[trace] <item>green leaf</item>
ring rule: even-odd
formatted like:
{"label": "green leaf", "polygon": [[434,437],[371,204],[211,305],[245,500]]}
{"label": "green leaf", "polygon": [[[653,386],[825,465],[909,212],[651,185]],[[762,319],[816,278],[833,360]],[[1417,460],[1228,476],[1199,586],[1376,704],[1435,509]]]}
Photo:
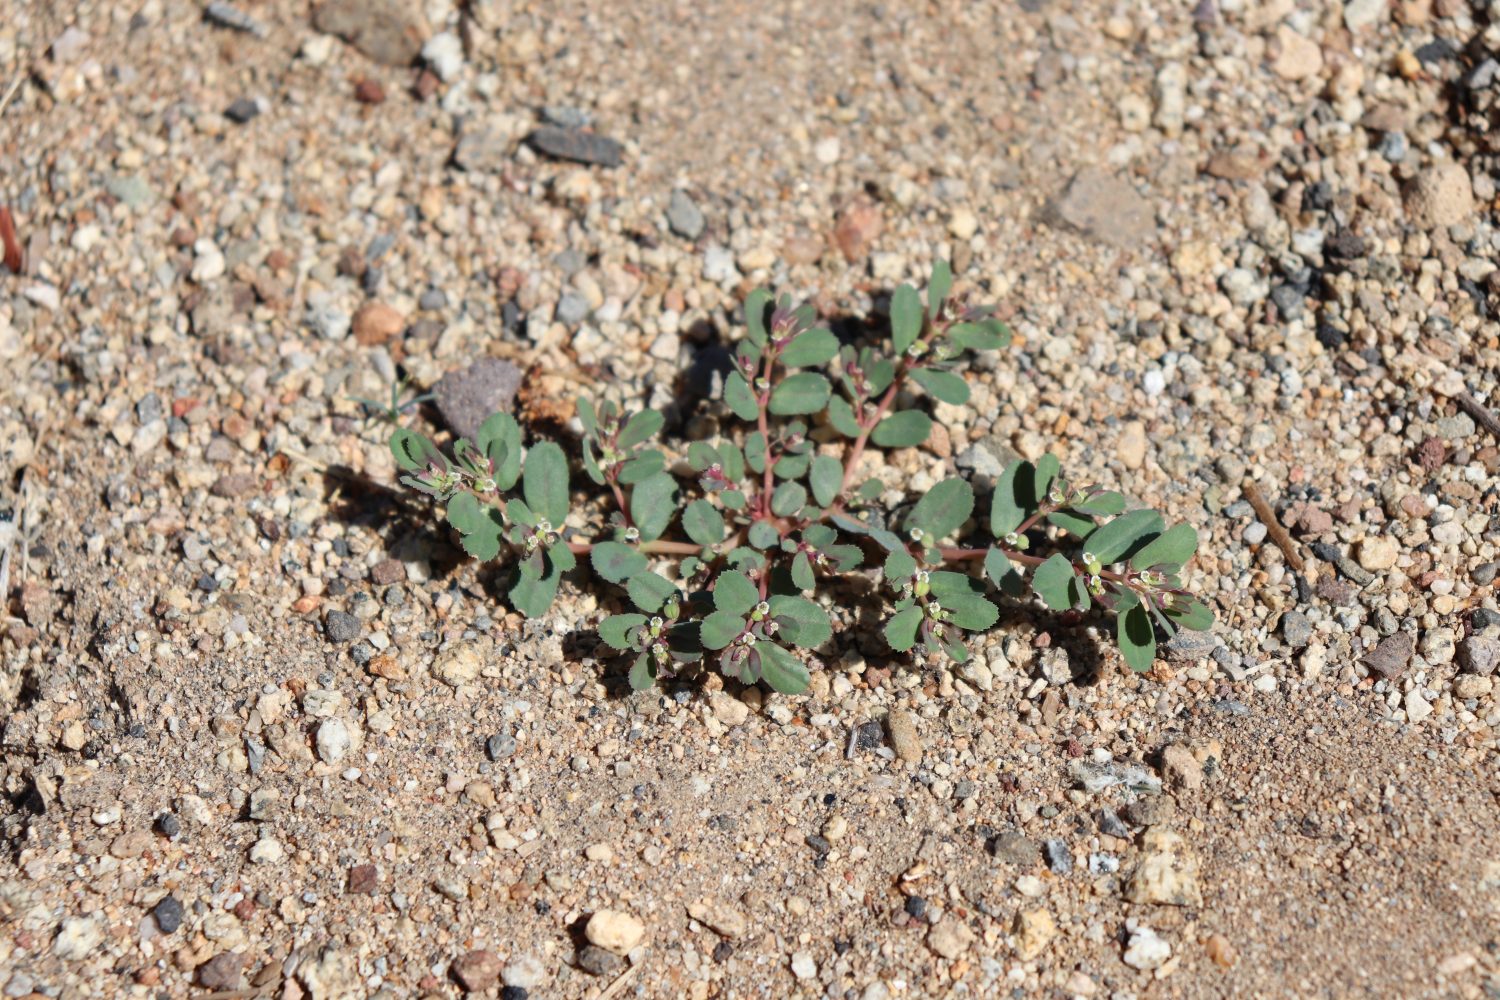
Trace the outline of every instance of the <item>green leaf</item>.
{"label": "green leaf", "polygon": [[660,537],[670,523],[676,509],[677,482],[668,472],[658,472],[635,485],[630,496],[630,509],[632,521],[639,532],[642,541],[652,541]]}
{"label": "green leaf", "polygon": [[832,636],[832,628],[828,614],[821,606],[809,599],[798,595],[778,595],[769,598],[770,613],[780,628],[779,637],[797,646],[808,648],[820,646]]}
{"label": "green leaf", "polygon": [[829,330],[820,328],[803,332],[793,339],[783,351],[780,357],[781,362],[788,367],[802,367],[825,364],[838,353],[839,342],[836,336]]}
{"label": "green leaf", "polygon": [[765,555],[747,546],[741,546],[733,549],[723,557],[728,568],[743,570],[762,570],[766,565],[767,561]]}
{"label": "green leaf", "polygon": [[888,448],[913,447],[922,444],[927,438],[932,426],[931,420],[926,414],[916,410],[908,410],[887,416],[877,425],[871,435],[871,440],[878,446]]}
{"label": "green leaf", "polygon": [[1209,631],[1215,622],[1212,610],[1204,603],[1196,599],[1177,595],[1164,614],[1179,628],[1195,631]]}
{"label": "green leaf", "polygon": [[711,613],[702,620],[700,631],[700,640],[705,649],[721,649],[731,644],[744,631],[745,623],[741,616],[725,611],[719,610]]}
{"label": "green leaf", "polygon": [[613,583],[621,583],[647,567],[647,558],[635,549],[616,541],[604,541],[593,544],[590,555],[590,561],[595,571],[604,579]]}
{"label": "green leaf", "polygon": [[917,633],[924,616],[922,608],[913,605],[897,612],[886,624],[883,631],[889,645],[894,651],[907,652],[915,645]]}
{"label": "green leaf", "polygon": [[499,490],[504,491],[511,489],[519,477],[521,468],[521,430],[514,417],[507,413],[494,413],[483,422],[476,435],[476,445],[494,465],[494,479]]}
{"label": "green leaf", "polygon": [[[1030,505],[1029,491],[1030,464],[1022,461],[1015,461],[1006,466],[994,485],[990,518],[990,529],[993,536],[999,539],[1016,530],[1035,508]],[[1024,469],[1027,473],[1026,478],[1027,482],[1023,489],[1022,474]]]}
{"label": "green leaf", "polygon": [[725,572],[718,576],[712,594],[714,606],[718,610],[741,616],[747,614],[760,600],[760,589],[745,574],[737,572]]}
{"label": "green leaf", "polygon": [[1059,611],[1068,609],[1072,606],[1070,590],[1070,585],[1075,575],[1071,562],[1060,554],[1054,554],[1034,570],[1032,580],[1032,588],[1050,609]]}
{"label": "green leaf", "polygon": [[809,557],[806,552],[799,552],[794,558],[790,568],[790,575],[794,584],[801,590],[812,590],[816,585],[816,576]]}
{"label": "green leaf", "polygon": [[606,478],[598,463],[592,439],[586,436],[581,443],[581,450],[584,469],[590,480],[599,485],[605,485]]}
{"label": "green leaf", "polygon": [[504,536],[504,522],[499,510],[488,504],[481,504],[470,492],[460,492],[451,498],[445,511],[449,523],[462,534],[461,545],[468,554],[481,561],[490,561],[498,556]]}
{"label": "green leaf", "polygon": [[1141,570],[1160,565],[1180,566],[1188,561],[1196,551],[1198,540],[1196,532],[1190,525],[1184,523],[1172,526],[1142,547],[1130,558],[1133,569]]}
{"label": "green leaf", "polygon": [[811,682],[808,669],[797,657],[774,643],[764,642],[755,646],[761,661],[761,676],[771,688],[783,694],[792,695],[803,693]]}
{"label": "green leaf", "polygon": [[742,490],[723,490],[718,494],[720,503],[728,510],[735,511],[742,511],[747,505],[747,500]]}
{"label": "green leaf", "polygon": [[748,542],[752,547],[763,550],[777,546],[780,541],[780,534],[775,526],[767,521],[759,520],[750,525],[747,537]]}
{"label": "green leaf", "polygon": [[952,286],[952,271],[947,261],[940,260],[934,263],[932,274],[929,281],[927,297],[928,305],[928,315],[933,321],[938,318]]}
{"label": "green leaf", "polygon": [[994,584],[1001,587],[1007,587],[1006,581],[1015,574],[1015,569],[1006,555],[999,548],[991,547],[987,553],[984,562],[985,573]]}
{"label": "green leaf", "polygon": [[1092,605],[1092,597],[1085,581],[1081,576],[1076,575],[1069,581],[1068,588],[1070,607],[1080,611],[1088,611]]}
{"label": "green leaf", "polygon": [[1123,495],[1117,492],[1109,491],[1101,491],[1087,498],[1084,502],[1073,505],[1071,509],[1080,513],[1096,516],[1112,516],[1123,512],[1125,505],[1125,499]]}
{"label": "green leaf", "polygon": [[809,478],[814,498],[819,505],[826,507],[832,504],[841,490],[843,477],[843,465],[839,460],[830,456],[817,456],[811,462]]}
{"label": "green leaf", "polygon": [[482,525],[483,515],[483,507],[472,493],[465,490],[454,495],[448,502],[446,508],[446,518],[451,526],[462,534],[468,534],[479,530]]}
{"label": "green leaf", "polygon": [[1047,453],[1037,460],[1034,467],[1033,478],[1031,485],[1032,492],[1033,508],[1041,504],[1046,497],[1052,484],[1060,472],[1060,461],[1054,454]]}
{"label": "green leaf", "polygon": [[868,393],[873,397],[885,391],[894,379],[896,371],[895,363],[889,359],[877,358],[867,354],[870,360],[862,366],[865,372]]}
{"label": "green leaf", "polygon": [[[586,436],[595,436],[598,432],[598,424],[597,413],[591,400],[586,397],[579,397],[576,401],[576,410]],[[484,434],[481,429],[480,439]],[[481,448],[484,447],[481,439]]]}
{"label": "green leaf", "polygon": [[1143,605],[1138,604],[1117,616],[1117,642],[1128,665],[1134,672],[1143,673],[1149,671],[1155,662],[1156,642],[1154,629],[1150,615]]}
{"label": "green leaf", "polygon": [[720,455],[717,448],[708,442],[702,441],[694,441],[689,444],[687,456],[689,464],[693,471],[700,473],[706,470],[714,464],[722,464]]}
{"label": "green leaf", "polygon": [[929,584],[932,595],[944,603],[962,596],[976,595],[982,592],[982,583],[965,573],[947,570],[931,570],[929,574]]}
{"label": "green leaf", "polygon": [[783,517],[787,517],[801,511],[807,500],[807,491],[801,484],[794,481],[787,481],[780,484],[772,494],[771,503],[771,510],[773,514]]}
{"label": "green leaf", "polygon": [[952,342],[962,348],[972,350],[997,350],[1008,346],[1012,338],[1012,334],[1007,324],[992,318],[979,321],[956,324],[949,329],[948,336]]}
{"label": "green leaf", "polygon": [[827,405],[830,397],[830,383],[823,375],[813,372],[798,372],[783,379],[773,390],[768,407],[770,412],[779,415],[796,415],[817,413]]}
{"label": "green leaf", "polygon": [[830,545],[822,550],[823,555],[834,564],[834,568],[839,572],[847,572],[856,568],[860,565],[863,559],[863,553],[859,547],[846,544]]}
{"label": "green leaf", "polygon": [[654,614],[676,593],[676,587],[661,575],[648,570],[643,570],[631,576],[626,586],[627,593],[634,604],[644,611]]}
{"label": "green leaf", "polygon": [[683,529],[694,543],[707,547],[722,541],[725,536],[725,526],[722,516],[711,502],[700,498],[687,505],[683,513],[682,522]]}
{"label": "green leaf", "polygon": [[773,304],[773,297],[769,291],[762,289],[755,289],[747,297],[744,304],[744,310],[747,329],[747,337],[755,346],[764,346],[767,341],[765,321],[768,308]]}
{"label": "green leaf", "polygon": [[1091,517],[1066,511],[1055,511],[1047,515],[1047,522],[1061,528],[1080,542],[1089,538],[1097,529],[1097,522]]}
{"label": "green leaf", "polygon": [[854,414],[852,405],[841,396],[833,396],[830,400],[828,406],[828,415],[830,424],[842,435],[852,438],[857,438],[862,431]]}
{"label": "green leaf", "polygon": [[750,470],[757,474],[764,473],[767,452],[765,436],[760,431],[755,431],[747,435],[744,448],[746,463]]}
{"label": "green leaf", "polygon": [[903,284],[896,289],[892,297],[890,308],[890,316],[894,348],[897,356],[904,356],[909,348],[916,342],[922,331],[924,310],[918,292],[909,285]]}
{"label": "green leaf", "polygon": [[566,542],[560,542],[548,548],[549,558],[556,563],[558,570],[563,573],[573,570],[577,564],[577,557]]}
{"label": "green leaf", "polygon": [[629,419],[621,432],[617,443],[620,448],[629,448],[647,441],[660,430],[664,422],[664,416],[659,412],[648,409],[635,414]]}
{"label": "green leaf", "polygon": [[952,594],[940,599],[941,606],[952,614],[951,622],[959,627],[969,631],[981,631],[989,628],[997,621],[999,612],[995,605],[981,595],[971,594]]}
{"label": "green leaf", "polygon": [[628,634],[647,620],[645,615],[629,613],[608,616],[597,626],[600,639],[615,649],[623,651],[632,648]]}
{"label": "green leaf", "polygon": [[941,480],[918,501],[908,518],[908,525],[920,528],[935,539],[941,540],[959,530],[972,513],[975,502],[973,489],[969,482],[956,478]]}
{"label": "green leaf", "polygon": [[785,479],[794,479],[799,478],[807,472],[812,457],[804,452],[800,454],[786,454],[779,458],[774,467],[774,472],[777,477]]}
{"label": "green leaf", "polygon": [[561,573],[555,563],[547,558],[545,575],[537,577],[521,571],[509,594],[512,605],[528,618],[539,618],[548,611],[555,597],[561,578]]}
{"label": "green leaf", "polygon": [[937,400],[956,405],[963,405],[969,401],[970,392],[966,379],[951,372],[927,368],[916,368],[909,373],[911,378]]}
{"label": "green leaf", "polygon": [[[539,519],[536,514],[532,512],[525,502],[518,498],[511,498],[506,501],[506,517],[515,525],[520,525],[528,527],[535,527]],[[521,537],[518,532],[517,537]]]}
{"label": "green leaf", "polygon": [[636,659],[628,675],[628,683],[633,691],[645,691],[655,685],[656,673],[654,659],[649,653],[642,652]]}
{"label": "green leaf", "polygon": [[1144,509],[1129,512],[1113,519],[1100,527],[1088,537],[1089,550],[1104,566],[1114,563],[1125,557],[1146,541],[1148,537],[1162,532],[1165,520],[1154,510]]}
{"label": "green leaf", "polygon": [[435,463],[446,469],[447,462],[435,445],[423,435],[405,428],[398,428],[393,431],[389,440],[389,447],[398,466],[405,472],[424,470],[430,465]]}
{"label": "green leaf", "polygon": [[651,448],[620,465],[618,476],[619,483],[626,485],[633,485],[661,471],[665,464],[665,458],[662,452]]}
{"label": "green leaf", "polygon": [[724,441],[719,444],[718,449],[721,461],[723,474],[730,483],[740,482],[745,477],[745,464],[743,452],[740,447],[730,441]]}
{"label": "green leaf", "polygon": [[905,549],[888,553],[883,569],[886,580],[892,582],[906,579],[912,576],[917,570],[916,560]]}
{"label": "green leaf", "polygon": [[526,455],[523,483],[523,494],[529,507],[546,520],[556,529],[560,530],[567,516],[569,507],[569,483],[567,460],[561,448],[555,442],[548,441],[535,444]]}
{"label": "green leaf", "polygon": [[759,414],[759,405],[756,397],[743,376],[737,372],[733,372],[725,378],[723,394],[725,403],[734,414],[744,421],[755,421]]}

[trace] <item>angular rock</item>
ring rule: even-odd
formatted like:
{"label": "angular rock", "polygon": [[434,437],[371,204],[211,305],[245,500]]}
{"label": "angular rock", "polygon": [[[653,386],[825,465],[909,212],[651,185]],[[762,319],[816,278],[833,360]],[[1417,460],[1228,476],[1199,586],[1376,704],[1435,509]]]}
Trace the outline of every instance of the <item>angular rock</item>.
{"label": "angular rock", "polygon": [[453,961],[450,966],[450,971],[465,992],[472,993],[482,992],[491,988],[498,982],[501,970],[501,961],[495,953],[487,949],[478,949],[466,953]]}
{"label": "angular rock", "polygon": [[353,316],[352,329],[355,340],[360,346],[375,346],[387,343],[402,332],[405,326],[405,320],[400,312],[388,305],[378,302],[370,302],[362,306]]}
{"label": "angular rock", "polygon": [[883,213],[878,203],[866,197],[858,197],[845,206],[839,214],[834,231],[834,239],[848,263],[858,263],[868,256],[873,245],[883,231]]}
{"label": "angular rock", "polygon": [[954,960],[962,956],[972,945],[976,936],[964,921],[950,914],[932,926],[927,935],[928,948],[941,957],[950,960]]}
{"label": "angular rock", "polygon": [[624,966],[626,960],[599,946],[590,944],[585,946],[578,954],[578,966],[596,976],[611,977],[617,974]]}
{"label": "angular rock", "polygon": [[234,952],[223,952],[211,958],[198,967],[196,973],[199,984],[210,990],[238,990],[242,985],[245,956]]}
{"label": "angular rock", "polygon": [[742,937],[748,932],[749,926],[748,921],[744,913],[734,907],[716,900],[701,900],[688,905],[689,916],[726,938],[731,939]]}
{"label": "angular rock", "polygon": [[1461,668],[1468,673],[1487,677],[1494,674],[1500,663],[1500,640],[1477,635],[1471,635],[1458,644],[1457,657]]}
{"label": "angular rock", "polygon": [[1414,653],[1414,642],[1410,633],[1398,632],[1381,641],[1370,653],[1365,656],[1363,661],[1372,672],[1387,680],[1398,677],[1404,672]]}
{"label": "angular rock", "polygon": [[638,919],[627,913],[607,909],[597,911],[591,916],[585,928],[585,936],[589,942],[616,955],[623,956],[640,943],[645,933],[645,927]]}
{"label": "angular rock", "polygon": [[619,166],[622,160],[623,146],[618,141],[595,133],[553,126],[544,126],[537,129],[527,138],[527,142],[535,151],[550,157],[590,165],[595,165],[613,168]]}
{"label": "angular rock", "polygon": [[409,65],[415,61],[432,32],[420,5],[406,0],[327,0],[313,10],[312,21],[316,30],[338,36],[371,59],[388,65],[399,66]]}
{"label": "angular rock", "polygon": [[1471,180],[1467,170],[1457,163],[1443,162],[1431,166],[1417,174],[1405,191],[1405,203],[1412,222],[1424,229],[1444,228],[1455,225],[1472,217],[1476,209]]}
{"label": "angular rock", "polygon": [[512,363],[500,359],[484,358],[460,369],[448,372],[432,387],[436,405],[446,424],[456,435],[473,439],[484,421],[495,412],[510,412],[523,378],[523,372]]}
{"label": "angular rock", "polygon": [[1059,197],[1052,202],[1046,214],[1056,221],[1088,237],[1113,246],[1128,248],[1142,244],[1154,236],[1156,229],[1154,209],[1126,179],[1097,168],[1089,167],[1077,173]]}
{"label": "angular rock", "polygon": [[997,861],[1022,867],[1030,867],[1035,865],[1041,856],[1038,846],[1017,829],[1011,829],[1000,832],[990,839],[986,846]]}
{"label": "angular rock", "polygon": [[1142,836],[1142,858],[1126,887],[1124,895],[1129,902],[1184,906],[1201,906],[1203,901],[1198,862],[1181,836],[1170,829],[1155,826]]}
{"label": "angular rock", "polygon": [[1150,927],[1140,926],[1131,931],[1122,960],[1130,967],[1141,970],[1151,970],[1161,967],[1171,956],[1171,945],[1160,937]]}
{"label": "angular rock", "polygon": [[923,752],[922,744],[918,735],[914,718],[911,713],[903,709],[892,709],[888,714],[886,720],[886,728],[892,748],[899,759],[909,762],[917,762],[921,760]]}
{"label": "angular rock", "polygon": [[703,233],[706,223],[703,213],[691,197],[684,191],[676,189],[671,194],[666,214],[669,226],[674,233],[688,240],[695,240]]}
{"label": "angular rock", "polygon": [[465,643],[451,648],[440,655],[434,662],[433,673],[436,678],[455,688],[474,681],[479,675],[483,666],[483,657],[473,643]]}
{"label": "angular rock", "polygon": [[1197,790],[1203,786],[1203,767],[1188,748],[1179,744],[1172,744],[1163,749],[1161,753],[1162,772],[1173,785],[1184,790]]}
{"label": "angular rock", "polygon": [[492,125],[480,125],[470,130],[466,130],[455,148],[453,160],[464,171],[499,173],[510,163],[512,155],[510,133]]}
{"label": "angular rock", "polygon": [[1034,959],[1043,952],[1056,935],[1057,928],[1054,919],[1046,909],[1017,911],[1012,930],[1016,940],[1017,955],[1024,961]]}

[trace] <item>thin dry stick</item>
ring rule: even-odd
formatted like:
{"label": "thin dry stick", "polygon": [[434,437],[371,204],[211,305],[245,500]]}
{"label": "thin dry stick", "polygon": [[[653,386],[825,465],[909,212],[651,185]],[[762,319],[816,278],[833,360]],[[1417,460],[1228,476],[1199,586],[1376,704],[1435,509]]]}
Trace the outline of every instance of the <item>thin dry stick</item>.
{"label": "thin dry stick", "polygon": [[622,992],[629,980],[639,972],[640,965],[633,965],[628,968],[610,984],[595,995],[594,1000],[610,1000]]}
{"label": "thin dry stick", "polygon": [[1279,521],[1273,509],[1255,484],[1247,481],[1244,486],[1244,493],[1260,520],[1266,527],[1269,536],[1283,553],[1289,566],[1297,573],[1303,572],[1303,562],[1296,548],[1293,540]]}
{"label": "thin dry stick", "polygon": [[1500,439],[1500,420],[1486,407],[1468,392],[1464,391],[1452,397],[1455,403],[1478,424],[1488,431],[1495,438]]}
{"label": "thin dry stick", "polygon": [[25,78],[24,74],[19,74],[8,89],[3,97],[0,97],[0,115],[3,115],[10,102],[19,89]]}

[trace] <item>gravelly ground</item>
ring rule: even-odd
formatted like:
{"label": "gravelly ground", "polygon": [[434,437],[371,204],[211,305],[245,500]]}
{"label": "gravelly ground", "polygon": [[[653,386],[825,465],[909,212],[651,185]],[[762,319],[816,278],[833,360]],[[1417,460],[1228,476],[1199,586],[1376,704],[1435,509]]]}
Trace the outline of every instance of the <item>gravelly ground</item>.
{"label": "gravelly ground", "polygon": [[[14,212],[26,273],[0,272],[0,447],[11,523],[4,639],[0,986],[7,996],[685,996],[1482,996],[1500,994],[1496,529],[1500,445],[1482,419],[1500,407],[1494,112],[1500,20],[1455,0],[1329,4],[737,4],[431,3],[242,4],[249,32],[189,2],[16,6],[0,24],[0,201]],[[943,431],[926,448],[886,454],[872,471],[912,494],[958,470],[982,486],[1006,459],[1056,450],[1077,480],[1118,488],[1195,525],[1204,539],[1194,577],[1220,618],[1212,642],[1172,647],[1148,676],[1130,676],[1092,622],[1072,624],[1018,606],[962,669],[893,659],[873,628],[851,627],[822,655],[810,694],[792,699],[719,685],[627,696],[618,662],[596,658],[592,626],[617,597],[579,576],[547,619],[523,624],[489,573],[463,561],[423,506],[398,499],[382,429],[350,397],[382,398],[398,371],[422,387],[484,355],[528,367],[525,416],[566,423],[577,392],[665,408],[669,447],[716,429],[724,412],[689,372],[739,331],[733,314],[749,288],[769,283],[850,324],[879,313],[893,284],[922,278],[940,257],[1016,327],[1018,345],[973,374],[974,407],[937,409]],[[521,141],[546,121],[619,141],[618,167],[560,162]],[[851,727],[891,715],[914,723],[915,745],[848,748]],[[1267,496],[1300,574],[1248,502],[1247,482]],[[351,46],[313,26],[366,34]]]}

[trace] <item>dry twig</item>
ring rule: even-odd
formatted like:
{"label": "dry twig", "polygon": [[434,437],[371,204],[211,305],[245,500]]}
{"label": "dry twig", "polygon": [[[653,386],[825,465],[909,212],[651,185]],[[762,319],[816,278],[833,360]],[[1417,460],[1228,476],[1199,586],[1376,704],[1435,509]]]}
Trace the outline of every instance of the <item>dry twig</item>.
{"label": "dry twig", "polygon": [[1304,565],[1293,540],[1279,521],[1274,510],[1254,483],[1247,481],[1244,486],[1245,496],[1266,528],[1269,536],[1282,552],[1289,566],[1297,573],[1303,572]]}

